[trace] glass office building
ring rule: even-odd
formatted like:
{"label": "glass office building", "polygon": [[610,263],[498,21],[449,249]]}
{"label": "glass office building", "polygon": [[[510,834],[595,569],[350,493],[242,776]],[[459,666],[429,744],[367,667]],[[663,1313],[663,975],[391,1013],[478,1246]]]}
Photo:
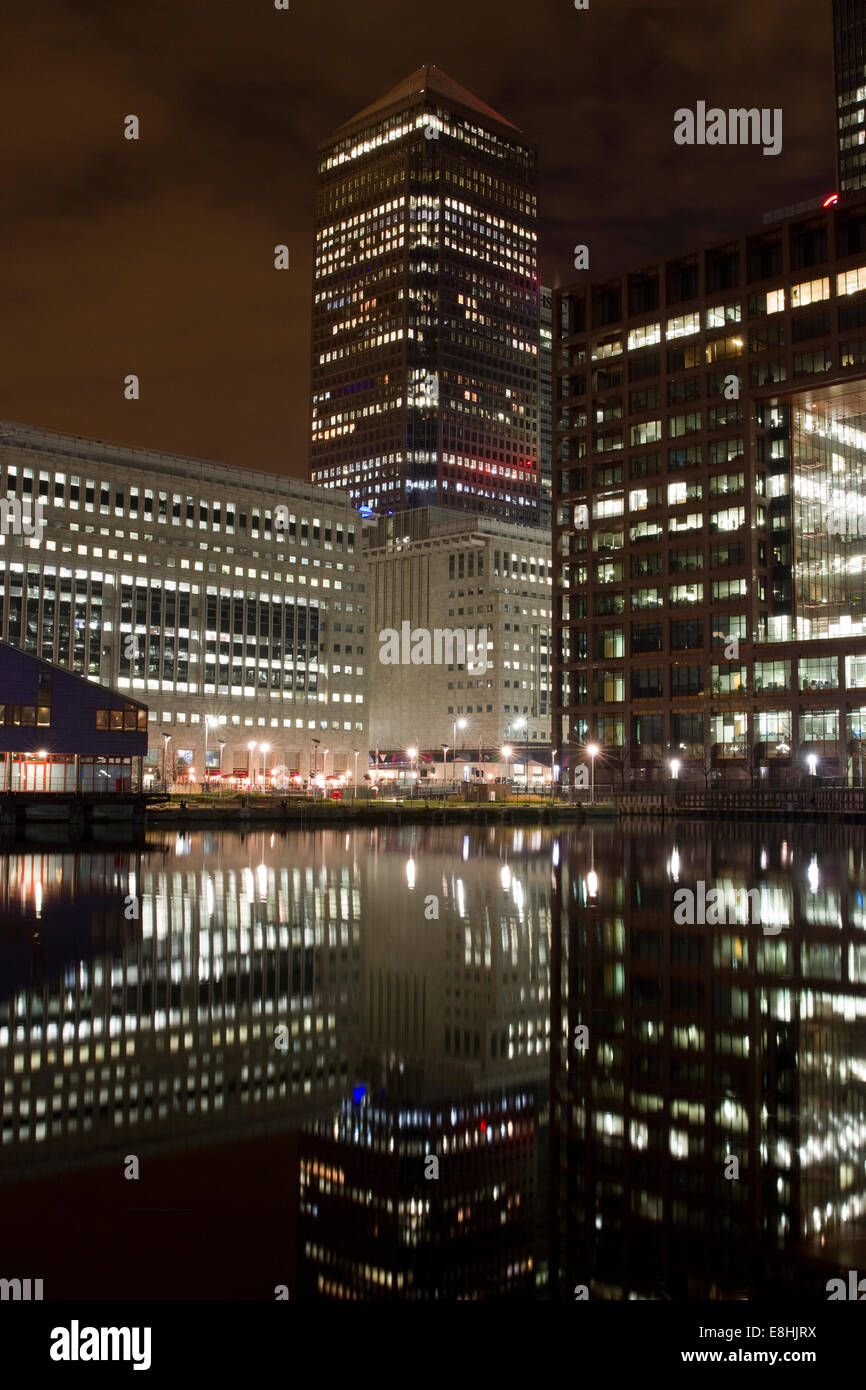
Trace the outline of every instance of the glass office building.
{"label": "glass office building", "polygon": [[863,0],[833,0],[838,190],[843,194],[859,192],[866,186],[866,7]]}
{"label": "glass office building", "polygon": [[663,776],[673,759],[682,764],[681,776],[787,779],[804,771],[860,784],[866,707],[866,621],[863,614],[866,541],[863,386],[866,363],[866,199],[791,216],[744,237],[557,295],[555,311],[554,620],[561,637],[553,741],[579,762],[588,742],[600,743],[605,782]]}

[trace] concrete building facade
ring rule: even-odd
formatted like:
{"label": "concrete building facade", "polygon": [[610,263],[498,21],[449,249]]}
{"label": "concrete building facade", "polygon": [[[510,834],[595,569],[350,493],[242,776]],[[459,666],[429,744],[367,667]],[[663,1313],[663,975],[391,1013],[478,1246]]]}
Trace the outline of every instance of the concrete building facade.
{"label": "concrete building facade", "polygon": [[310,775],[353,773],[355,749],[367,760],[367,598],[356,512],[346,498],[289,478],[138,449],[132,449],[0,423],[0,496],[7,504],[0,517],[0,639],[148,705],[148,750],[145,781],[200,785],[206,776],[279,788],[304,783]]}
{"label": "concrete building facade", "polygon": [[[364,537],[370,584],[373,642],[370,662],[371,746],[397,751],[413,746],[442,758],[442,745],[449,745],[448,761],[453,761],[455,738],[458,760],[500,760],[502,744],[513,745],[515,765],[537,755],[540,767],[550,765],[551,693],[551,604],[552,568],[548,536],[538,528],[511,526],[494,521],[458,518],[445,510],[432,508],[369,522]],[[422,634],[430,634],[426,651]]]}

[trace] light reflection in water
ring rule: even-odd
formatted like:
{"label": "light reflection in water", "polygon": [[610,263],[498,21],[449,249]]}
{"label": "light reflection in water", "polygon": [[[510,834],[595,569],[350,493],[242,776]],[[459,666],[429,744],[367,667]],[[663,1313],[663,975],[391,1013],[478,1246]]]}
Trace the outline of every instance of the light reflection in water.
{"label": "light reflection in water", "polygon": [[[124,1145],[203,1143],[214,1130],[240,1135],[259,1122],[301,1131],[298,1198],[309,1248],[333,1254],[367,1219],[346,1189],[337,1201],[334,1173],[352,1168],[348,1144],[387,1154],[406,1179],[407,1226],[398,1221],[376,1267],[391,1295],[412,1272],[397,1251],[479,1235],[476,1219],[504,1232],[485,1277],[497,1291],[552,1290],[591,1280],[595,1296],[700,1297],[772,1290],[804,1270],[852,1262],[866,1212],[866,874],[863,832],[825,827],[653,826],[625,830],[420,829],[237,836],[192,831],[142,852],[10,852],[0,856],[0,1065],[4,1104],[0,1165],[23,1173],[66,1151],[78,1165]],[[467,1165],[449,1223],[442,1225],[423,1173],[423,1156],[446,1149]],[[337,1280],[323,1253],[303,1267],[312,1295],[357,1291],[368,1275],[346,1268]],[[717,920],[674,922],[674,892],[685,889],[718,905]],[[545,1224],[548,1146],[558,1178],[551,1222]],[[731,1156],[739,1160],[738,1188],[723,1173]],[[572,1045],[580,1024],[590,1028],[585,1051]],[[273,1044],[280,1023],[289,1031],[285,1052]]]}

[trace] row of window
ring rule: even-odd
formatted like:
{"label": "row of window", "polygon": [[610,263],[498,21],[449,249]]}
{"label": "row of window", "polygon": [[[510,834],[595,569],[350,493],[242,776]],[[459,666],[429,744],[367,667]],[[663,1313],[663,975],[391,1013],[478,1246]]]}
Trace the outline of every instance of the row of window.
{"label": "row of window", "polygon": [[[24,497],[34,494],[34,482],[39,497],[47,498],[52,480],[54,503],[75,509],[81,504],[84,510],[110,515],[113,502],[114,515],[175,525],[212,527],[230,534],[249,531],[251,538],[256,539],[260,532],[269,539],[282,534],[303,544],[332,544],[354,550],[355,526],[326,519],[299,517],[284,507],[247,509],[233,502],[197,500],[190,496],[138,487],[95,482],[78,476],[40,471],[37,478],[33,470],[25,468],[21,470],[21,492]],[[11,465],[6,471],[7,491],[13,497],[18,489],[18,468]]]}
{"label": "row of window", "polygon": [[99,731],[119,731],[123,732],[138,731],[146,732],[148,722],[146,709],[138,709],[131,705],[125,705],[122,710],[106,709],[97,710],[95,714],[95,728]]}
{"label": "row of window", "polygon": [[[608,753],[624,749],[626,742],[626,728],[630,727],[632,745],[650,751],[650,756],[660,757],[665,749],[676,748],[691,756],[699,755],[715,745],[741,757],[747,754],[752,743],[776,743],[775,752],[782,756],[790,756],[794,725],[791,710],[760,710],[751,716],[745,710],[716,712],[706,715],[701,711],[674,711],[667,716],[660,713],[633,715],[629,723],[623,715],[601,715],[571,720],[571,737],[583,744],[597,740]],[[802,710],[797,722],[799,742],[838,743],[842,736],[856,743],[866,740],[866,706],[847,712],[847,729],[838,710]]]}

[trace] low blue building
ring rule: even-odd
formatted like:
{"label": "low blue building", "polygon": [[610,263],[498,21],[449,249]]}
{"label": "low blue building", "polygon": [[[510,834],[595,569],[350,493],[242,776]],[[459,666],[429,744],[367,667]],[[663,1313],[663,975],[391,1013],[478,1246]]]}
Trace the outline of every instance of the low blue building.
{"label": "low blue building", "polygon": [[147,707],[122,695],[0,641],[0,792],[128,793],[142,790],[142,763],[147,751]]}

